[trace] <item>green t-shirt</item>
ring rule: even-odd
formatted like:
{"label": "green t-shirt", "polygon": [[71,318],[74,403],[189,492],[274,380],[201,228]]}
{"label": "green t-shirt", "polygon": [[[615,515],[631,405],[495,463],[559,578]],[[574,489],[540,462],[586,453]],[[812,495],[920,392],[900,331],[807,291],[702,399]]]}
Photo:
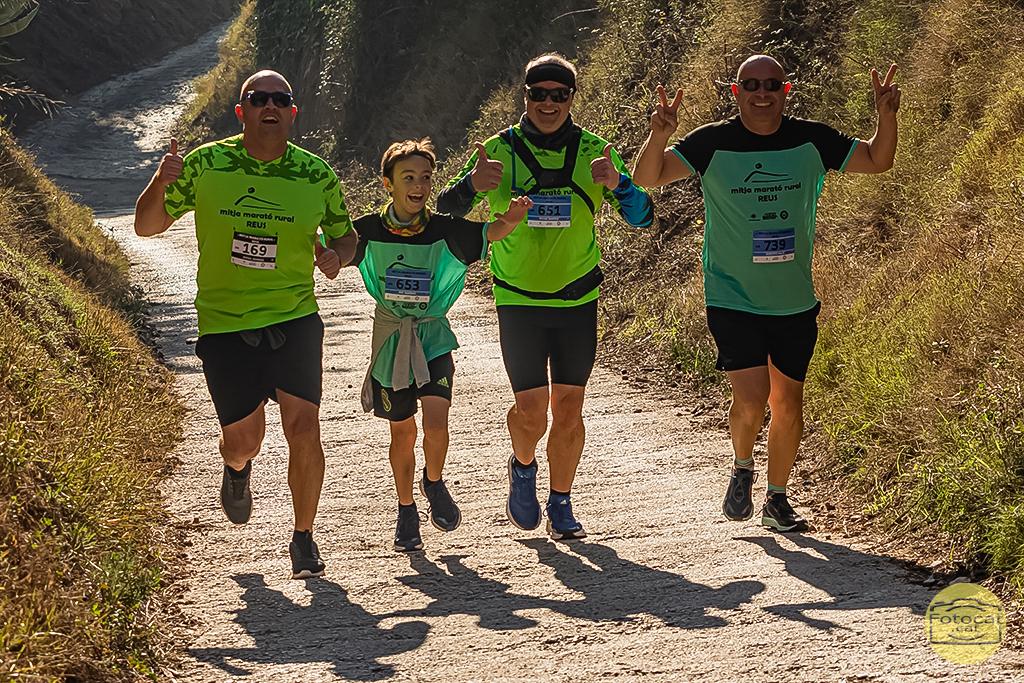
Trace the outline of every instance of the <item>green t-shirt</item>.
{"label": "green t-shirt", "polygon": [[770,135],[759,135],[747,130],[738,117],[696,128],[673,147],[674,152],[700,178],[705,202],[706,220],[702,258],[707,305],[767,315],[787,315],[809,310],[817,304],[811,272],[817,205],[827,171],[844,169],[859,141],[818,122],[785,117],[778,131]]}
{"label": "green t-shirt", "polygon": [[[601,256],[594,228],[594,215],[584,199],[567,188],[539,192],[547,198],[542,201],[531,195],[542,207],[535,207],[527,218],[506,238],[491,245],[490,269],[496,277],[520,289],[535,292],[556,292],[591,271],[599,263]],[[503,162],[505,169],[500,186],[493,191],[475,194],[473,205],[487,199],[490,218],[507,210],[513,196],[513,174],[516,187],[528,189],[534,185],[534,179],[523,159],[517,155],[513,168],[511,146],[499,135],[495,135],[483,143],[489,158]],[[571,178],[589,198],[595,212],[607,201],[617,210],[621,209],[618,199],[604,186],[593,182],[590,162],[602,156],[607,141],[583,129]],[[497,306],[510,304],[555,307],[576,306],[598,298],[600,289],[596,288],[576,300],[536,299],[495,286],[493,290]],[[534,146],[517,123],[511,132],[518,137],[517,146],[527,147],[544,169],[560,169],[564,165],[566,149],[549,150]],[[471,172],[477,161],[475,152],[461,171],[453,178],[447,187],[454,187]],[[628,176],[629,172],[618,153],[612,150],[612,161],[619,172]]]}
{"label": "green t-shirt", "polygon": [[[487,224],[441,214],[433,214],[423,232],[411,237],[398,236],[387,230],[377,213],[358,218],[354,224],[359,240],[352,265],[357,265],[367,290],[377,303],[398,317],[444,318],[463,290],[468,266],[485,257],[488,243],[486,237]],[[420,324],[416,329],[428,362],[459,347],[457,339],[447,324]],[[397,332],[384,343],[372,370],[373,377],[384,386],[391,387],[392,371],[398,339]]]}
{"label": "green t-shirt", "polygon": [[197,147],[185,156],[182,174],[165,192],[165,210],[175,219],[194,209],[199,255],[196,304],[200,335],[257,329],[314,313],[318,308],[313,291],[314,243],[319,226],[329,240],[348,234],[351,224],[336,174],[323,159],[290,143],[282,157],[266,163],[252,158],[242,144],[241,135]]}

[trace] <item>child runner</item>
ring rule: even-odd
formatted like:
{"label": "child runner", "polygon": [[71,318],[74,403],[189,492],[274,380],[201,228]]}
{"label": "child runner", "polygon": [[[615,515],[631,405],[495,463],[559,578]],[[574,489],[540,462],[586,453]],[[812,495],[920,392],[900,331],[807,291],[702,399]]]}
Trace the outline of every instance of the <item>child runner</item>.
{"label": "child runner", "polygon": [[422,403],[425,464],[419,489],[428,501],[430,522],[441,531],[454,531],[461,521],[461,513],[441,478],[449,443],[448,416],[455,368],[451,351],[459,347],[446,315],[462,291],[468,266],[486,255],[488,242],[504,239],[524,218],[533,201],[525,197],[514,200],[507,211],[486,224],[431,212],[426,205],[431,195],[436,158],[429,139],[395,142],[385,151],[381,163],[382,182],[392,199],[380,212],[363,216],[353,223],[360,238],[351,264],[358,267],[369,294],[376,300],[370,364],[362,389],[362,408],[390,421],[391,439],[389,455],[399,501],[394,547],[397,552],[422,549],[417,509],[413,500],[417,399]]}

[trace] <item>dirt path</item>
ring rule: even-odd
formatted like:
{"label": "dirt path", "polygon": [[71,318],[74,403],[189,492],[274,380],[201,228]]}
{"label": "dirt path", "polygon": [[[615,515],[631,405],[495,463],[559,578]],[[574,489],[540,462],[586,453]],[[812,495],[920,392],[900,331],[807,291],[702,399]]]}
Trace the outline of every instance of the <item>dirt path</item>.
{"label": "dirt path", "polygon": [[291,510],[285,476],[286,451],[273,408],[267,443],[254,468],[255,515],[246,527],[231,526],[216,502],[221,468],[216,452],[217,424],[191,344],[195,341],[193,225],[185,218],[159,239],[140,240],[132,234],[130,208],[153,167],[191,78],[211,65],[215,34],[155,67],[103,86],[83,97],[74,116],[33,130],[27,142],[57,179],[90,203],[132,258],[136,281],[149,293],[164,353],[192,410],[178,454],[182,464],[162,488],[176,521],[190,528],[184,580],[176,586],[189,627],[174,680],[203,681],[243,676],[262,681],[650,680],[654,681],[723,680],[1020,680],[1014,654],[1004,650],[983,667],[956,667],[940,660],[925,643],[922,615],[934,592],[911,583],[899,566],[834,535],[781,536],[751,523],[729,523],[719,514],[731,451],[725,433],[703,431],[687,423],[688,410],[622,385],[614,372],[597,369],[587,395],[588,442],[574,493],[576,511],[592,535],[585,542],[566,546],[511,527],[504,518],[505,461],[511,449],[502,419],[511,397],[500,360],[493,309],[486,301],[464,295],[452,318],[460,341],[448,478],[465,515],[462,528],[447,536],[424,524],[425,552],[402,556],[390,550],[395,504],[386,457],[387,424],[360,412],[357,393],[368,355],[371,303],[353,270],[317,286],[327,330],[323,419],[327,472],[316,535],[329,570],[324,580],[291,581],[287,555]]}

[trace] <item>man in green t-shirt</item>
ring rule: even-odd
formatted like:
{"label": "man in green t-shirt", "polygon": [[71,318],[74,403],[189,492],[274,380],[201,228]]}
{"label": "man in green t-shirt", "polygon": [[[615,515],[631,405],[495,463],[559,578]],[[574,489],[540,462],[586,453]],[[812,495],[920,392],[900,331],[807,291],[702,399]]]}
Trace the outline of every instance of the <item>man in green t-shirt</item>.
{"label": "man in green t-shirt", "polygon": [[[289,547],[294,579],[321,575],[325,568],[311,533],[324,476],[324,455],[320,439],[319,406],[321,396],[323,327],[313,289],[314,264],[329,278],[337,277],[342,260],[349,260],[357,242],[335,173],[325,161],[287,141],[297,112],[291,88],[284,76],[272,71],[260,71],[244,81],[235,113],[243,128],[240,135],[204,145],[181,158],[175,139],[136,205],[135,230],[140,237],[160,234],[185,213],[194,210],[199,253],[196,301],[200,334],[196,347],[221,426],[220,450],[225,462],[220,495],[222,507],[231,523],[246,524],[253,508],[250,488],[251,460],[259,453],[265,430],[264,406],[269,398],[279,402],[283,429],[289,445],[289,481],[296,524]],[[320,245],[318,230],[322,230],[328,246]]]}
{"label": "man in green t-shirt", "polygon": [[506,418],[514,452],[508,464],[510,489],[505,512],[512,524],[527,531],[538,527],[542,518],[536,491],[536,446],[547,430],[549,406],[552,418],[547,448],[551,488],[546,507],[549,533],[554,540],[582,538],[586,533],[571,511],[570,492],[584,445],[585,429],[582,417],[585,388],[595,360],[597,341],[597,303],[602,276],[593,218],[603,202],[609,202],[630,225],[640,227],[652,224],[654,208],[646,191],[634,184],[621,158],[607,141],[573,123],[570,111],[577,87],[575,67],[561,55],[545,53],[526,65],[524,96],[526,111],[520,121],[476,146],[476,152],[437,199],[438,211],[463,216],[486,198],[491,218],[506,210],[514,197],[529,196],[533,204],[524,222],[514,233],[493,245],[490,259],[503,360],[516,398]]}
{"label": "man in green t-shirt", "polygon": [[461,523],[461,514],[442,477],[449,441],[448,418],[453,391],[455,368],[452,351],[459,347],[446,315],[462,292],[468,267],[485,256],[488,244],[506,238],[522,220],[531,204],[527,197],[514,200],[508,212],[485,224],[430,211],[426,206],[431,196],[436,159],[430,139],[395,142],[386,150],[381,162],[381,178],[392,200],[382,210],[361,217],[353,223],[360,238],[351,265],[358,267],[368,292],[376,302],[369,368],[362,389],[363,409],[389,421],[391,440],[388,454],[398,495],[398,514],[393,548],[401,553],[423,548],[414,493],[417,400],[422,404],[424,466],[419,489],[429,503],[429,521],[441,531],[454,531]]}
{"label": "man in green t-shirt", "polygon": [[803,384],[817,338],[817,315],[820,308],[810,276],[817,203],[827,172],[881,173],[892,167],[896,148],[900,90],[893,82],[897,65],[892,65],[883,80],[875,70],[871,71],[877,115],[876,133],[868,142],[849,137],[822,123],[783,115],[790,86],[782,66],[772,57],[757,54],[743,62],[731,87],[740,115],[697,128],[670,147],[667,143],[675,131],[682,90],[669,103],[664,87],[658,86],[659,101],[651,118],[651,132],[638,157],[633,174],[637,181],[654,188],[690,176],[699,176],[706,210],[702,265],[709,328],[718,348],[717,368],[727,373],[733,394],[729,417],[735,460],[723,508],[726,518],[743,521],[753,516],[752,489],[754,478],[753,446],[764,420],[766,404],[772,410],[768,436],[768,491],[762,511],[762,525],[781,531],[802,531],[809,527],[787,500],[786,489],[803,430]]}

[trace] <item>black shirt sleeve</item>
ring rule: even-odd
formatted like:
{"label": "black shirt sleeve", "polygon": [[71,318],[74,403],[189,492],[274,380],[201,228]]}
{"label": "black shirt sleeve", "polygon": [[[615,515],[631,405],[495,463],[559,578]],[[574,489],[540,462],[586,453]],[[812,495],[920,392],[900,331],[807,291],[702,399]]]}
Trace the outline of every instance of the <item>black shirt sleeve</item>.
{"label": "black shirt sleeve", "polygon": [[815,121],[805,121],[807,129],[806,134],[819,153],[825,170],[841,170],[847,162],[854,145],[860,142],[855,138],[851,137],[823,123]]}
{"label": "black shirt sleeve", "polygon": [[431,220],[445,220],[445,240],[449,249],[455,257],[464,264],[469,265],[481,259],[483,255],[485,246],[484,227],[485,223],[470,221],[460,217],[450,216],[442,214],[433,216]]}
{"label": "black shirt sleeve", "polygon": [[438,195],[436,204],[439,212],[459,216],[463,216],[471,211],[477,192],[473,189],[471,176],[468,174],[456,184],[443,189]]}
{"label": "black shirt sleeve", "polygon": [[692,131],[676,142],[673,148],[692,168],[699,175],[703,176],[707,171],[716,150],[720,147],[724,132],[731,121],[727,120],[702,126]]}
{"label": "black shirt sleeve", "polygon": [[359,265],[364,258],[368,242],[379,228],[380,217],[376,214],[367,214],[353,221],[353,227],[358,236],[358,240],[355,252],[352,260],[348,265],[355,267]]}

